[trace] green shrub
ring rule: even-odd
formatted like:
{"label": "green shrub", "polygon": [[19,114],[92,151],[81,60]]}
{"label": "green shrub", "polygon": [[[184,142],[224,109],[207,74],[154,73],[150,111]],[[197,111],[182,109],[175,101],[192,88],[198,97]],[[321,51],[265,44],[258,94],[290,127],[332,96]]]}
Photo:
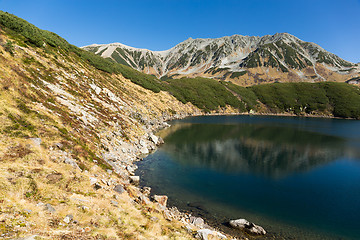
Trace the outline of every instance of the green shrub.
{"label": "green shrub", "polygon": [[248,72],[246,71],[242,71],[240,72],[232,72],[232,75],[231,73],[230,78],[237,78],[246,74]]}
{"label": "green shrub", "polygon": [[11,55],[14,55],[14,46],[12,41],[8,40],[5,44],[4,47],[5,51],[9,52]]}
{"label": "green shrub", "polygon": [[247,111],[250,111],[251,109],[255,109],[258,104],[258,99],[254,92],[249,88],[242,87],[234,84],[230,82],[221,82],[226,88],[236,94],[241,100],[244,104],[246,108]]}
{"label": "green shrub", "polygon": [[184,103],[190,102],[201,109],[208,111],[214,110],[220,107],[224,107],[228,105],[241,110],[244,111],[246,106],[241,102],[229,91],[220,83],[216,80],[203,78],[196,78],[192,79],[188,78],[184,78],[180,79],[171,79],[166,81],[169,85],[169,92],[175,96],[179,100]]}

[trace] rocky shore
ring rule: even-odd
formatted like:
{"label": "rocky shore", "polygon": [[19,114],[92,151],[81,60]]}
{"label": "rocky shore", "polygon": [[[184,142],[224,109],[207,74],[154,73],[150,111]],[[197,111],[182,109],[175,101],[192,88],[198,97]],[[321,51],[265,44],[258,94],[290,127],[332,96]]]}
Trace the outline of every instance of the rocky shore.
{"label": "rocky shore", "polygon": [[[120,153],[113,148],[111,142],[112,137],[107,137],[104,143],[108,152],[102,156],[113,168],[117,174],[128,180],[124,185],[131,184],[136,185],[134,193],[132,191],[133,200],[139,204],[146,205],[154,202],[158,211],[162,212],[166,220],[171,221],[180,221],[185,229],[195,237],[201,239],[207,240],[211,235],[211,239],[251,239],[266,235],[266,231],[262,227],[243,219],[232,220],[227,223],[223,227],[219,227],[222,223],[209,220],[194,216],[190,213],[181,211],[180,212],[176,206],[168,207],[167,202],[168,197],[165,195],[151,195],[151,188],[146,186],[139,187],[140,177],[134,175],[137,168],[136,162],[141,160],[165,142],[154,134],[160,130],[170,127],[167,121],[189,117],[208,115],[240,115],[232,112],[220,114],[215,113],[207,114],[194,114],[190,115],[186,114],[172,116],[153,121],[148,123],[144,122],[146,127],[146,134],[131,144],[120,143],[122,148]],[[119,159],[128,159],[128,161],[119,161]],[[226,231],[226,228],[230,228],[230,231]]]}

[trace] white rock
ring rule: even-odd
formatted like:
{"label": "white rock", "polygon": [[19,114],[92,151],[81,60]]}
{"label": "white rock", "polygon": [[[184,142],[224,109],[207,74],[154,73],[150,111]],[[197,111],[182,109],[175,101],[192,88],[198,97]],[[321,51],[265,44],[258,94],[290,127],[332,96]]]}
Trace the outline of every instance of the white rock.
{"label": "white rock", "polygon": [[140,180],[140,177],[138,176],[130,176],[129,178],[131,183],[135,183],[133,184],[138,185]]}
{"label": "white rock", "polygon": [[90,184],[93,185],[96,183],[97,183],[98,180],[96,178],[92,177],[90,177]]}
{"label": "white rock", "polygon": [[208,236],[211,235],[222,239],[226,239],[228,238],[224,235],[216,231],[215,231],[208,229],[201,229],[197,231],[196,238],[198,238],[204,240],[208,240]]}
{"label": "white rock", "polygon": [[148,154],[149,152],[149,151],[147,147],[142,147],[140,150],[141,154]]}
{"label": "white rock", "polygon": [[204,226],[204,220],[202,218],[198,217],[196,217],[192,216],[191,218],[190,216],[190,220],[191,224],[192,224],[200,228],[203,228]]}
{"label": "white rock", "polygon": [[80,168],[74,160],[67,157],[65,157],[64,162],[64,163],[69,164],[74,168],[80,169]]}
{"label": "white rock", "polygon": [[150,134],[149,136],[149,140],[150,140],[155,144],[157,145],[159,142],[159,138],[153,134]]}
{"label": "white rock", "polygon": [[63,220],[65,223],[69,224],[72,220],[72,215],[67,215]]}
{"label": "white rock", "polygon": [[264,235],[266,234],[266,231],[262,227],[250,222],[245,219],[239,219],[235,220],[231,220],[229,223],[231,227],[238,229],[243,230],[247,232],[255,234]]}
{"label": "white rock", "polygon": [[39,147],[42,141],[41,138],[30,138],[30,139],[33,143],[35,145]]}

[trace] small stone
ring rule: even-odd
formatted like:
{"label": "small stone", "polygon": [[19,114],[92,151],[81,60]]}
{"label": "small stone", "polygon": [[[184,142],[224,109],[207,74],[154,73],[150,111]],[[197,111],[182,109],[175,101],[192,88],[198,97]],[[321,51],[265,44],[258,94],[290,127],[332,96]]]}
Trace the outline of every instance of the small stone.
{"label": "small stone", "polygon": [[142,192],[144,195],[148,197],[150,195],[151,191],[151,187],[143,187]]}
{"label": "small stone", "polygon": [[66,215],[66,217],[62,220],[66,223],[69,224],[73,219],[73,215],[69,214],[70,215]]}
{"label": "small stone", "polygon": [[54,143],[55,147],[59,148],[57,149],[62,149],[63,148],[63,144],[61,143],[55,143],[55,145]]}
{"label": "small stone", "polygon": [[123,186],[119,184],[120,185],[116,185],[113,190],[118,193],[121,194],[125,192],[125,190]]}
{"label": "small stone", "polygon": [[33,211],[29,209],[28,209],[24,209],[24,212],[27,214],[29,214]]}
{"label": "small stone", "polygon": [[81,208],[84,212],[85,211],[89,210],[89,207],[85,206],[81,206]]}
{"label": "small stone", "polygon": [[108,174],[112,174],[113,171],[109,169],[106,170]]}
{"label": "small stone", "polygon": [[111,200],[111,204],[117,207],[118,207],[119,204],[117,204],[119,203],[113,200]]}
{"label": "small stone", "polygon": [[46,204],[44,208],[44,210],[49,211],[47,212],[54,213],[56,211],[51,204]]}
{"label": "small stone", "polygon": [[97,190],[101,189],[102,187],[100,184],[96,183],[94,185],[94,189]]}
{"label": "small stone", "polygon": [[84,232],[89,233],[91,230],[91,228],[89,227],[85,227],[84,230]]}
{"label": "small stone", "polygon": [[159,220],[159,218],[152,216],[154,217],[150,217],[150,221],[154,222],[158,222]]}

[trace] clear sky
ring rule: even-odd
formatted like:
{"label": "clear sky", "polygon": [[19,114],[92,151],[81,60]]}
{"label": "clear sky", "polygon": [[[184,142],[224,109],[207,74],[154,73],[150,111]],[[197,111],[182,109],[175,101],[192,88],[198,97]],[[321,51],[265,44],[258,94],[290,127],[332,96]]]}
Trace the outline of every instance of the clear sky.
{"label": "clear sky", "polygon": [[260,36],[282,32],[288,32],[305,41],[315,42],[327,50],[334,53],[348,61],[360,62],[360,0],[232,0],[86,0],[0,0],[0,9],[16,15],[34,24],[39,27],[56,33],[75,45],[82,46],[94,43],[106,43],[119,42],[130,46],[155,50],[166,50],[190,37],[195,38],[215,38],[237,34],[255,36]]}

